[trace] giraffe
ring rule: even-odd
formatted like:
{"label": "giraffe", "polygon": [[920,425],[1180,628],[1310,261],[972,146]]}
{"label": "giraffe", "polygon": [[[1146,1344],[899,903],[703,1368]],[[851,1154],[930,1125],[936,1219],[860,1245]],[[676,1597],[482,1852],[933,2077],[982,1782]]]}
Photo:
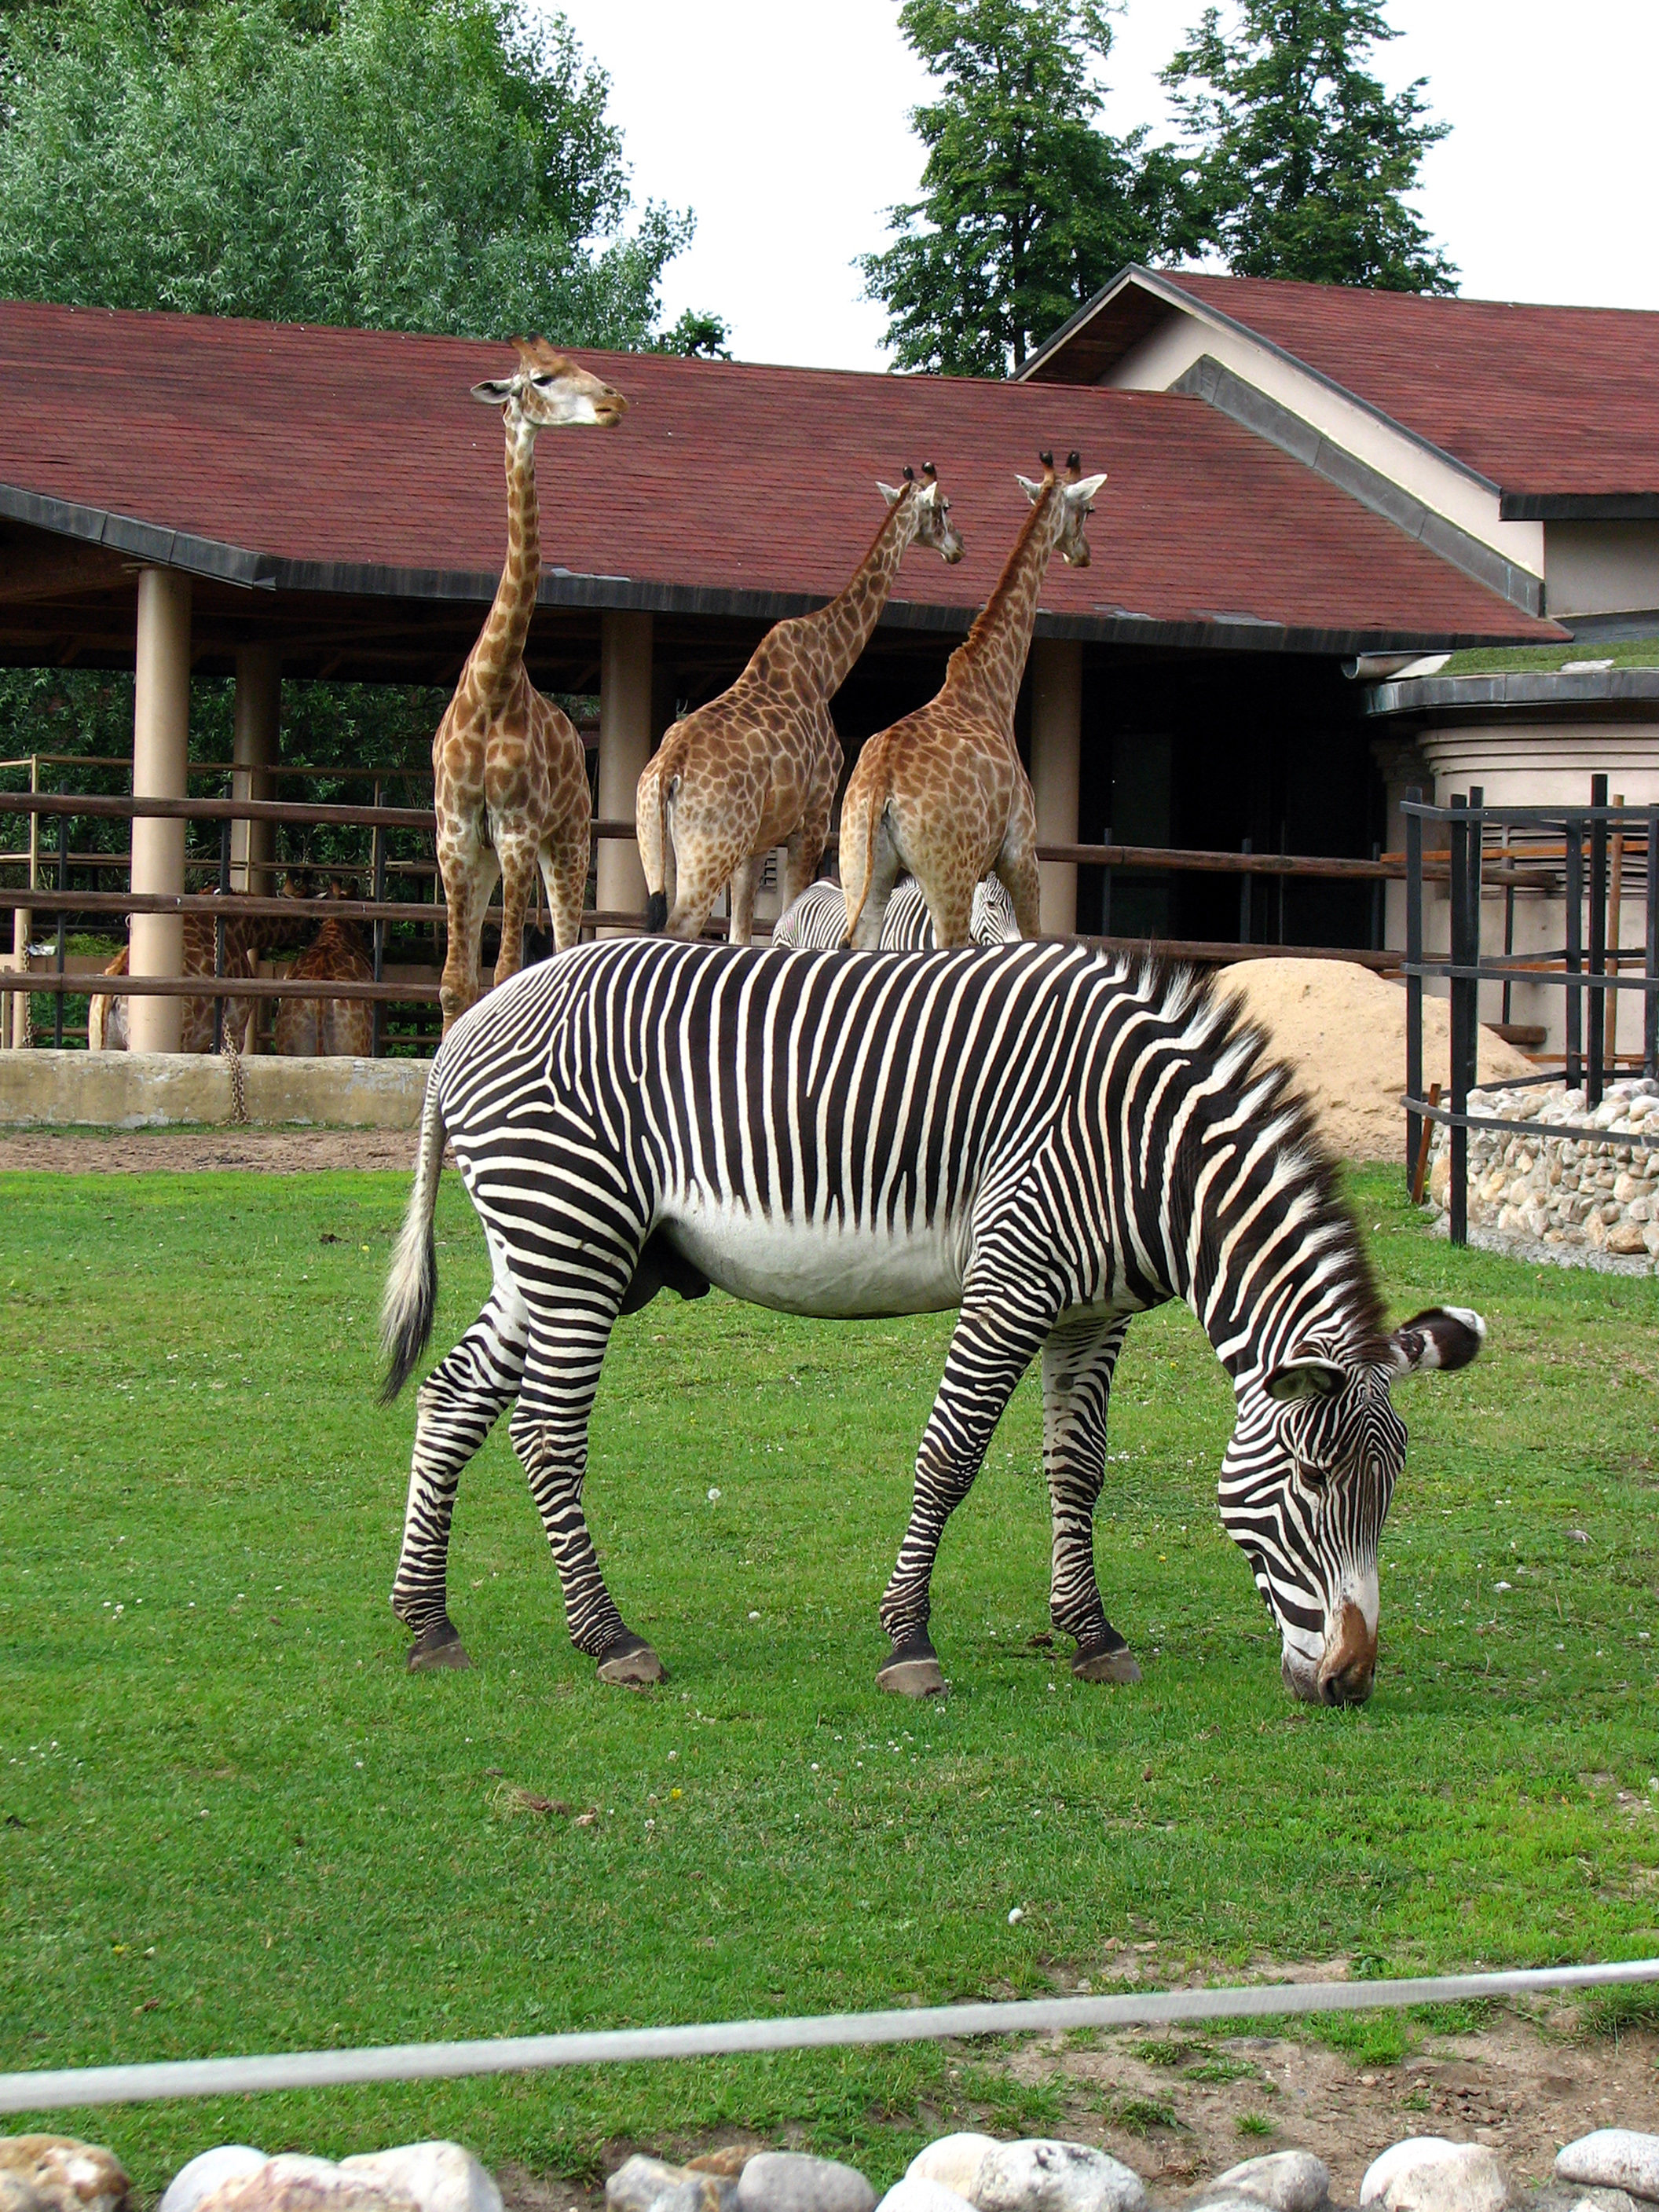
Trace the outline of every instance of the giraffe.
{"label": "giraffe", "polygon": [[1032,507],[990,599],[950,659],[944,684],[933,701],[867,741],[843,798],[840,849],[849,943],[865,950],[878,946],[886,902],[900,874],[913,874],[923,891],[940,947],[969,945],[974,889],[993,870],[1011,895],[1023,939],[1040,933],[1035,799],[1015,744],[1013,717],[1047,565],[1055,547],[1072,567],[1088,566],[1091,553],[1083,529],[1104,475],[1084,477],[1074,450],[1063,483],[1045,451],[1042,482],[1018,477]]}
{"label": "giraffe", "polygon": [[890,593],[904,551],[917,540],[954,564],[964,551],[931,462],[919,481],[908,467],[902,487],[878,485],[889,511],[848,585],[821,610],[775,624],[731,689],[675,724],[641,775],[636,795],[637,834],[648,891],[647,928],[696,939],[722,886],[732,884],[731,942],[749,944],[760,871],[767,854],[780,843],[787,848],[782,903],[787,907],[814,879],[825,842],[843,758],[828,705],[858,659]]}
{"label": "giraffe", "polygon": [[[307,999],[285,997],[277,1003],[272,1042],[277,1055],[370,1057],[374,1048],[374,1012],[368,1001],[325,997]],[[370,982],[374,979],[367,925],[336,915],[328,915],[314,937],[288,970],[289,980]],[[359,885],[330,881],[319,891],[289,879],[288,896],[325,902],[359,896]]]}
{"label": "giraffe", "polygon": [[475,399],[501,409],[505,432],[508,534],[507,558],[489,617],[465,663],[433,744],[438,858],[447,905],[448,946],[441,986],[444,1033],[481,993],[479,950],[485,910],[498,877],[503,890],[501,933],[495,978],[501,981],[521,966],[524,919],[538,864],[546,886],[556,944],[562,950],[578,936],[590,859],[591,806],[584,748],[570,720],[532,687],[522,660],[539,575],[539,529],[534,468],[534,439],[541,428],[616,424],[627,409],[623,397],[538,339],[514,341],[520,359],[515,374],[472,386]]}

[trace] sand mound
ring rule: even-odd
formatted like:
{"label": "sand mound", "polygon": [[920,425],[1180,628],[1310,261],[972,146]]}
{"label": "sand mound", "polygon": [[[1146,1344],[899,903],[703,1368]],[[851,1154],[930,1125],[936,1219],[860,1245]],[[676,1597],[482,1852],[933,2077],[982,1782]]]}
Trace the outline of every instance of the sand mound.
{"label": "sand mound", "polygon": [[[1404,987],[1346,962],[1285,957],[1243,961],[1220,971],[1221,987],[1238,994],[1291,1068],[1316,1109],[1322,1135],[1334,1155],[1351,1160],[1403,1160],[1407,999]],[[1424,1004],[1424,1081],[1449,1085],[1449,1017],[1447,1001],[1425,995]],[[1526,1057],[1483,1026],[1479,1042],[1479,1079],[1484,1083],[1536,1073]]]}

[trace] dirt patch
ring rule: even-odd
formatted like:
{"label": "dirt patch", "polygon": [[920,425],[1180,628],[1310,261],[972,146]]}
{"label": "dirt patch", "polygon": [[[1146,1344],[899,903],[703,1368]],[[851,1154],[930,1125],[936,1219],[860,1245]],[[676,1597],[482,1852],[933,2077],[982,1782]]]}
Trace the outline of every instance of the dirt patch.
{"label": "dirt patch", "polygon": [[231,1170],[302,1174],[337,1169],[412,1172],[418,1139],[416,1131],[364,1129],[239,1129],[228,1128],[67,1133],[0,1129],[0,1170],[123,1173]]}
{"label": "dirt patch", "polygon": [[1030,2043],[1006,2060],[1012,2074],[1060,2091],[1068,2135],[1097,2144],[1140,2171],[1157,2197],[1169,2201],[1246,2158],[1278,2148],[1309,2148],[1330,2166],[1334,2202],[1353,2204],[1365,2167],[1380,2151],[1407,2136],[1436,2134],[1491,2145],[1504,2161],[1516,2191],[1549,2180],[1558,2147],[1600,2126],[1659,2130],[1659,2036],[1644,2029],[1607,2039],[1575,2038],[1571,2026],[1499,2013],[1478,2036],[1419,2035],[1418,2049],[1396,2064],[1363,2064],[1323,2044],[1298,2038],[1138,2030],[1100,2036],[1091,2045],[1060,2038]]}
{"label": "dirt patch", "polygon": [[[1403,1153],[1407,1006],[1405,988],[1347,962],[1288,958],[1244,961],[1221,970],[1220,982],[1243,998],[1249,1012],[1268,1033],[1279,1054],[1287,1060],[1315,1107],[1324,1140],[1337,1157],[1355,1162],[1400,1158]],[[1425,996],[1424,1005],[1424,1081],[1449,1084],[1449,1018],[1448,1002]],[[1535,1073],[1531,1061],[1484,1026],[1480,1036],[1479,1074],[1483,1084]]]}

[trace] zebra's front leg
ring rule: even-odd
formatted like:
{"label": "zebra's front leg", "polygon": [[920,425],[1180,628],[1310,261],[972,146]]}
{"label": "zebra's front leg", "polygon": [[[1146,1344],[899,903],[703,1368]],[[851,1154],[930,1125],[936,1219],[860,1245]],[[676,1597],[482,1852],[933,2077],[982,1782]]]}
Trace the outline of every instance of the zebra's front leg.
{"label": "zebra's front leg", "polygon": [[510,1432],[539,1512],[558,1572],[571,1642],[594,1659],[601,1681],[641,1686],[666,1680],[666,1671],[651,1645],[628,1628],[605,1583],[582,1509],[589,1419],[613,1316],[587,1306],[535,1314],[531,1347]]}
{"label": "zebra's front leg", "polygon": [[1074,1676],[1086,1681],[1137,1682],[1140,1674],[1123,1638],[1107,1619],[1095,1571],[1092,1518],[1103,1481],[1109,1400],[1113,1375],[1130,1316],[1057,1327],[1043,1347],[1044,1462],[1051,1499],[1053,1538],[1050,1610],[1053,1626],[1077,1639],[1072,1667]]}
{"label": "zebra's front leg", "polygon": [[394,1612],[416,1636],[407,1662],[410,1671],[467,1667],[471,1662],[447,1608],[447,1573],[449,1536],[459,1474],[519,1387],[526,1352],[525,1321],[515,1297],[504,1297],[499,1280],[497,1289],[471,1329],[419,1387],[416,1433],[401,1550],[391,1602]]}
{"label": "zebra's front leg", "polygon": [[916,1698],[943,1692],[944,1677],[928,1632],[931,1576],[945,1522],[972,1486],[997,1423],[1048,1329],[1053,1312],[1030,1313],[1017,1294],[1004,1291],[1000,1300],[981,1295],[962,1307],[936,1400],[918,1453],[912,1511],[894,1571],[880,1603],[880,1618],[893,1648],[877,1676],[879,1687]]}

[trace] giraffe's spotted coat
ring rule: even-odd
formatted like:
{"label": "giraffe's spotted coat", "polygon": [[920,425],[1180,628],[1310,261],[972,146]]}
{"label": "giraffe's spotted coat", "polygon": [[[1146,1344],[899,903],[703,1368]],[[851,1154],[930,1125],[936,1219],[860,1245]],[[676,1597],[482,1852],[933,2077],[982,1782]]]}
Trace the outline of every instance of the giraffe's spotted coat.
{"label": "giraffe's spotted coat", "polygon": [[786,908],[815,878],[844,759],[828,705],[863,650],[891,591],[905,550],[917,540],[954,563],[963,550],[939,483],[929,470],[920,484],[908,477],[901,489],[882,487],[890,510],[858,570],[842,592],[820,611],[778,623],[764,638],[732,687],[674,726],[641,776],[635,801],[639,844],[653,915],[672,936],[697,938],[721,889],[732,884],[731,941],[750,942],[759,872],[768,853],[781,843],[787,850],[781,901]]}

